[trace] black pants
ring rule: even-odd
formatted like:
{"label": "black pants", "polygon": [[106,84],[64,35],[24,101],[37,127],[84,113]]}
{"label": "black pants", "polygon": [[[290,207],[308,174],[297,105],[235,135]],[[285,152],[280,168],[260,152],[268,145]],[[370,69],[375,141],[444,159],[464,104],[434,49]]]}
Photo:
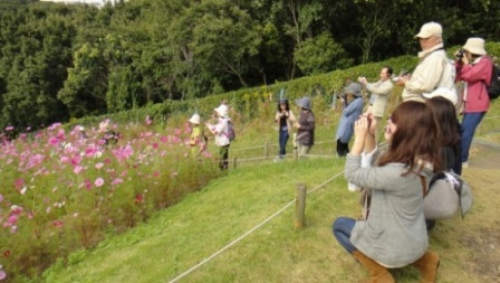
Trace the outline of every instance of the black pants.
{"label": "black pants", "polygon": [[349,143],[344,143],[339,140],[341,139],[338,139],[337,142],[337,148],[336,148],[338,156],[343,157],[345,157],[349,151],[348,144]]}
{"label": "black pants", "polygon": [[228,145],[220,147],[219,156],[219,168],[222,170],[227,170],[229,161],[228,163],[229,145],[230,147],[229,143]]}

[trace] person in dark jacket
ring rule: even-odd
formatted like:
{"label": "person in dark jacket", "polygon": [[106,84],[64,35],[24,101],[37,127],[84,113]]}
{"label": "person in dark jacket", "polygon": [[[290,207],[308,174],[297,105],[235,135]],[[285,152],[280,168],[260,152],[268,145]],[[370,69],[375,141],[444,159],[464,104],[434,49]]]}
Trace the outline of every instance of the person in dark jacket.
{"label": "person in dark jacket", "polygon": [[314,144],[315,120],[314,114],[311,109],[311,103],[309,97],[304,97],[295,101],[300,108],[300,115],[298,121],[294,125],[297,130],[297,135],[296,139],[298,147],[298,152],[299,156],[303,156],[309,153],[311,149]]}

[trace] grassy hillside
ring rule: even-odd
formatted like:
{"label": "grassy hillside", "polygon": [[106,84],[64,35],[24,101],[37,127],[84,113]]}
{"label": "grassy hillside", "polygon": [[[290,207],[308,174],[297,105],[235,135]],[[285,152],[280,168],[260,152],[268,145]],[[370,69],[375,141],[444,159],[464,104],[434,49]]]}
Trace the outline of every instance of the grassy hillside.
{"label": "grassy hillside", "polygon": [[[283,208],[282,212],[243,239],[184,277],[178,282],[356,282],[366,276],[360,265],[341,248],[331,234],[331,224],[337,216],[359,217],[360,213],[356,194],[348,191],[342,175],[319,189],[321,184],[343,170],[344,160],[331,157],[296,161],[289,159],[284,162],[253,162],[230,171],[225,176],[213,181],[201,191],[193,194],[174,206],[158,214],[146,223],[122,235],[113,237],[100,244],[96,249],[73,253],[64,264],[62,260],[44,274],[43,282],[168,282],[215,253]],[[500,241],[500,230],[496,215],[498,198],[495,188],[500,179],[500,157],[497,151],[476,145],[472,151],[472,168],[464,169],[464,177],[472,184],[475,200],[473,209],[464,220],[457,217],[451,220],[439,222],[430,235],[431,248],[441,254],[442,261],[438,277],[439,282],[493,282],[497,280],[500,255],[496,250]],[[263,156],[263,147],[247,151],[236,150],[268,143],[274,145],[277,139],[273,124],[267,118],[252,121],[239,130],[238,139],[232,147],[231,157]],[[293,227],[294,206],[285,207],[294,201],[296,186],[300,182],[305,183],[312,192],[308,195],[306,213],[307,227],[301,231]],[[478,132],[482,139],[498,142],[498,119],[500,112],[500,104],[497,100]],[[319,114],[318,134],[318,141],[332,140],[338,115],[325,107]],[[393,271],[397,282],[419,282],[418,271],[409,267]],[[326,143],[313,149],[313,154],[333,154],[335,145]]]}

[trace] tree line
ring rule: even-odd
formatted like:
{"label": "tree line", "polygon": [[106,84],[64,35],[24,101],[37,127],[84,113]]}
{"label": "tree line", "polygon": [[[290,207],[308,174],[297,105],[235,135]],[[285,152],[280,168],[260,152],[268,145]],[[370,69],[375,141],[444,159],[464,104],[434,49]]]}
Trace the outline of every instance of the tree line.
{"label": "tree line", "polygon": [[388,1],[362,0],[168,0],[132,0],[98,8],[86,5],[69,5],[29,0],[0,0],[0,127],[9,126],[39,128],[55,122],[131,109],[170,99],[190,99],[242,88],[270,84],[304,76],[328,72],[359,64],[417,52],[420,46],[413,38],[424,21],[438,21],[444,26],[444,39],[447,46],[463,44],[468,36],[480,36],[489,41],[500,40],[500,2],[485,0],[449,1],[425,0],[421,1],[405,0]]}

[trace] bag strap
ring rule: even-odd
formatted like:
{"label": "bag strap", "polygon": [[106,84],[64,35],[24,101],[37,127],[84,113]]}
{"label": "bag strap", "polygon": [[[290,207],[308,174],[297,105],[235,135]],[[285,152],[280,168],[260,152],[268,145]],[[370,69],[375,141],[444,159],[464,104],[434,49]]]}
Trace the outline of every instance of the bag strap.
{"label": "bag strap", "polygon": [[419,175],[421,182],[422,186],[423,198],[426,198],[424,197],[428,194],[428,190],[426,185],[425,178],[421,175]]}

